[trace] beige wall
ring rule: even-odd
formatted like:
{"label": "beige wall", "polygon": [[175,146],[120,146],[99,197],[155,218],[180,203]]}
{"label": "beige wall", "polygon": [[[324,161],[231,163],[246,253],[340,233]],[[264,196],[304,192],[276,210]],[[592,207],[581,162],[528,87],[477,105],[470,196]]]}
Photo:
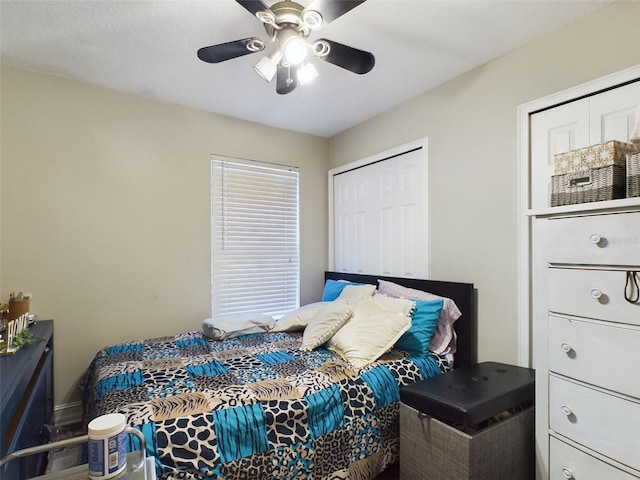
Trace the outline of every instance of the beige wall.
{"label": "beige wall", "polygon": [[42,318],[55,318],[55,403],[59,405],[79,400],[77,384],[96,352],[104,346],[125,341],[198,329],[202,320],[210,315],[210,228],[209,157],[215,153],[293,164],[300,166],[302,270],[301,302],[319,301],[322,289],[322,273],[327,263],[327,198],[328,140],[264,126],[71,81],[12,68],[1,69],[1,154],[2,298],[6,300],[13,289],[33,292],[32,311]]}
{"label": "beige wall", "polygon": [[332,138],[330,144],[330,168],[378,153],[422,137],[429,138],[431,241],[432,279],[473,282],[478,290],[479,330],[479,360],[517,362],[517,117],[517,107],[521,104],[625,68],[640,63],[640,1],[622,1],[611,5],[556,32],[472,71]]}

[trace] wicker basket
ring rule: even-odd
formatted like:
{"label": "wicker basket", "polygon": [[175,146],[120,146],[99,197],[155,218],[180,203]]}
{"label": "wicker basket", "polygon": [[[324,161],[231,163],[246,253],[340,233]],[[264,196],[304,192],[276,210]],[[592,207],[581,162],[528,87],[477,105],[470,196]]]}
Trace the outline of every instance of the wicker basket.
{"label": "wicker basket", "polygon": [[512,479],[525,480],[534,478],[534,407],[530,407],[506,419],[472,433],[466,433],[435,418],[425,415],[419,415],[418,411],[401,402],[400,409],[400,480],[483,480]]}
{"label": "wicker basket", "polygon": [[626,173],[626,193],[627,197],[640,197],[640,152],[628,155],[627,154],[626,165],[627,170]]}
{"label": "wicker basket", "polygon": [[625,198],[625,184],[626,170],[624,166],[610,165],[610,166],[551,176],[551,206],[558,206]]}
{"label": "wicker basket", "polygon": [[632,144],[613,140],[604,143],[578,149],[563,153],[556,154],[554,157],[554,173],[558,175],[604,167],[614,165],[625,167],[626,155],[634,152],[638,149]]}

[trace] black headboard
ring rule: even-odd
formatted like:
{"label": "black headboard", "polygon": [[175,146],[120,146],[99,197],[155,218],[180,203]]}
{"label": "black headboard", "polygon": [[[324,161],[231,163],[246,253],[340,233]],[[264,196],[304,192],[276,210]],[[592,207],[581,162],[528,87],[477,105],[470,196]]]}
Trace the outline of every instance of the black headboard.
{"label": "black headboard", "polygon": [[450,298],[454,301],[462,313],[461,317],[455,322],[454,326],[457,336],[457,351],[454,358],[454,364],[455,368],[476,363],[477,359],[476,315],[475,294],[473,284],[465,283],[393,277],[335,272],[326,271],[324,279],[340,280],[377,285],[377,279],[390,281],[406,287],[429,292],[439,296]]}

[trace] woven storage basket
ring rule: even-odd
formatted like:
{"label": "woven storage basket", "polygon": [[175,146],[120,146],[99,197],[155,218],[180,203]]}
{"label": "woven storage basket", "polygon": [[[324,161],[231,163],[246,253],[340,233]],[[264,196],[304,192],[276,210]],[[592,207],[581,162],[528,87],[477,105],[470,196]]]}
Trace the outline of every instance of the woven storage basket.
{"label": "woven storage basket", "polygon": [[552,192],[551,197],[551,206],[558,206],[625,198],[625,189],[626,167],[611,165],[605,167],[552,176],[551,181]]}
{"label": "woven storage basket", "polygon": [[626,175],[626,193],[627,197],[640,197],[640,152],[628,155],[627,154],[626,164],[627,168]]}
{"label": "woven storage basket", "polygon": [[400,410],[400,480],[483,480],[514,479],[523,480],[532,479],[535,473],[534,456],[534,406],[529,408],[506,419],[472,433],[466,433],[435,418],[422,414],[408,405],[401,403]]}
{"label": "woven storage basket", "polygon": [[625,167],[626,155],[634,152],[638,149],[632,144],[613,140],[605,143],[590,146],[554,155],[554,174],[558,175],[614,165]]}

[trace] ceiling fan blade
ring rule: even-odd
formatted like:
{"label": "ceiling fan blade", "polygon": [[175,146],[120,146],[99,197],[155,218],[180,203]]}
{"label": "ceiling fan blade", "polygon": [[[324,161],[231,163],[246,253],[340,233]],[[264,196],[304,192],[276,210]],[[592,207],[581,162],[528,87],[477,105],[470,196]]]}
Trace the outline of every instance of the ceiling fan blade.
{"label": "ceiling fan blade", "polygon": [[[264,43],[256,37],[253,37],[200,48],[197,53],[197,56],[203,61],[210,63],[218,63],[259,51],[264,49]],[[252,48],[248,48],[251,43]]]}
{"label": "ceiling fan blade", "polygon": [[260,0],[235,0],[253,15],[256,16],[257,12],[264,11],[271,12],[270,8]]}
{"label": "ceiling fan blade", "polygon": [[279,64],[277,70],[277,75],[276,90],[278,94],[287,94],[291,92],[295,89],[297,85],[296,76],[297,67],[293,66],[289,67],[285,67]]}
{"label": "ceiling fan blade", "polygon": [[365,0],[313,0],[311,4],[305,8],[305,11],[314,10],[321,14],[323,18],[323,26],[338,18],[364,2]]}
{"label": "ceiling fan blade", "polygon": [[326,39],[321,39],[320,42],[326,42],[331,47],[327,55],[318,57],[328,62],[357,74],[365,74],[372,70],[375,64],[375,58],[372,53],[361,50]]}

